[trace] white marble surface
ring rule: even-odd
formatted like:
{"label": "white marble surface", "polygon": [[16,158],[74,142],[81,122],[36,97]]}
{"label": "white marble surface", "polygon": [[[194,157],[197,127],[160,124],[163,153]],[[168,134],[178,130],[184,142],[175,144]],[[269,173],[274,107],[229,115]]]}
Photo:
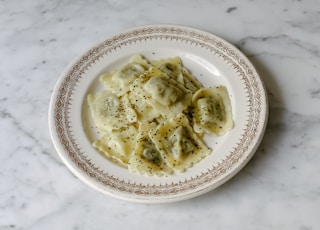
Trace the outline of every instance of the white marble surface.
{"label": "white marble surface", "polygon": [[[131,1],[127,0],[113,1],[88,1],[34,0],[30,1],[2,0],[0,4],[0,135],[1,143],[0,152],[0,229],[161,229],[275,229],[308,230],[319,229],[320,223],[320,29],[320,2],[316,0],[270,1],[255,0],[237,1],[233,0],[173,1]],[[56,153],[49,136],[47,117],[50,94],[62,70],[73,58],[92,45],[105,38],[130,27],[159,23],[181,24],[206,30],[224,38],[241,49],[256,66],[266,84],[270,101],[270,118],[264,139],[255,156],[238,175],[218,189],[197,198],[177,203],[158,205],[135,204],[109,197],[88,187],[78,179],[64,166]]]}

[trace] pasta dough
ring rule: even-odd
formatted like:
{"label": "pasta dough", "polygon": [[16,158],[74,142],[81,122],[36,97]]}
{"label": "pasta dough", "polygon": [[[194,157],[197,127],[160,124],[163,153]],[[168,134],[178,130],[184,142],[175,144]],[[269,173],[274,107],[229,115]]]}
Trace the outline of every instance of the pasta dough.
{"label": "pasta dough", "polygon": [[129,126],[104,134],[102,138],[93,142],[93,146],[99,150],[102,154],[116,163],[120,164],[122,166],[127,167],[129,160],[131,156],[132,146],[136,145],[136,138],[138,131],[135,126],[129,124]]}
{"label": "pasta dough", "polygon": [[178,83],[184,84],[185,88],[186,88],[194,93],[202,87],[201,83],[194,77],[192,75],[187,69],[182,66],[182,62],[180,58],[179,57],[175,57],[173,58],[163,59],[150,62],[152,66],[156,67],[171,78],[175,79]]}
{"label": "pasta dough", "polygon": [[88,94],[88,103],[90,107],[96,125],[101,131],[105,131],[109,132],[128,126],[128,125],[137,121],[137,116],[130,103],[127,94],[119,98],[114,94],[107,91],[103,91],[95,94]]}
{"label": "pasta dough", "polygon": [[150,136],[151,140],[155,143],[162,157],[170,167],[177,171],[181,172],[185,170],[205,157],[210,154],[211,150],[207,147],[193,131],[188,121],[187,117],[183,114],[180,114],[176,117],[166,121],[150,131]]}
{"label": "pasta dough", "polygon": [[132,92],[142,98],[164,117],[169,118],[173,117],[187,109],[188,106],[191,105],[192,92],[184,87],[184,85],[171,78],[160,70],[156,68],[150,68],[150,69],[134,81],[131,86],[130,89]]}
{"label": "pasta dough", "polygon": [[131,157],[129,163],[128,169],[132,172],[149,175],[156,175],[161,176],[166,174],[170,174],[174,171],[166,164],[166,161],[162,157],[160,152],[157,148],[156,144],[152,141],[149,135],[149,130],[156,127],[156,123],[152,122],[153,123],[142,123],[139,128],[139,132],[136,144]]}
{"label": "pasta dough", "polygon": [[129,91],[129,87],[132,82],[150,67],[150,65],[146,59],[145,59],[140,55],[135,55],[128,61],[130,62],[126,64],[119,69],[110,73],[106,73],[102,75],[101,75],[100,79],[106,88],[106,89],[110,91],[118,96],[120,96],[128,92]]}
{"label": "pasta dough", "polygon": [[221,135],[225,134],[228,131],[233,128],[233,122],[232,115],[231,106],[228,94],[226,87],[222,86],[219,86],[211,88],[205,88],[201,89],[194,94],[192,99],[193,107],[193,112],[194,130],[199,133],[203,133],[204,132],[212,134]]}
{"label": "pasta dough", "polygon": [[133,108],[137,115],[137,119],[139,122],[150,121],[159,118],[160,114],[160,112],[156,110],[142,98],[137,95],[133,93],[129,93],[128,96],[128,97]]}

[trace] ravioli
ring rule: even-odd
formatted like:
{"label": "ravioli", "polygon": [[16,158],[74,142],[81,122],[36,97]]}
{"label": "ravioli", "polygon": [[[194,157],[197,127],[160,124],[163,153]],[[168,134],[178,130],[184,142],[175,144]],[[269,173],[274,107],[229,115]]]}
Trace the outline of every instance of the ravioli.
{"label": "ravioli", "polygon": [[131,156],[132,148],[135,144],[138,131],[136,127],[132,125],[110,132],[106,133],[103,137],[98,140],[94,141],[93,146],[99,150],[102,154],[116,163],[122,166],[127,167],[129,160]]}
{"label": "ravioli", "polygon": [[225,86],[218,86],[211,88],[205,88],[201,89],[194,94],[192,99],[193,107],[193,112],[194,129],[197,133],[201,133],[205,132],[211,134],[222,135],[233,128],[233,124],[232,111],[229,96],[227,90]]}
{"label": "ravioli", "polygon": [[104,131],[110,132],[113,130],[117,130],[121,128],[126,127],[132,123],[137,122],[137,116],[130,103],[127,95],[121,96],[123,97],[118,97],[114,94],[110,92],[105,90],[94,94],[89,94],[87,98],[90,109],[94,120],[96,125],[99,130]]}
{"label": "ravioli", "polygon": [[162,157],[170,167],[176,171],[181,172],[185,171],[185,170],[201,160],[211,153],[211,149],[206,146],[201,140],[193,131],[186,116],[184,114],[180,114],[176,117],[166,121],[150,131],[150,138],[155,144]]}
{"label": "ravioli", "polygon": [[119,165],[127,168],[130,172],[150,176],[163,176],[183,172],[209,155],[212,151],[201,138],[207,134],[219,136],[223,135],[233,128],[232,108],[227,90],[224,86],[205,88],[182,64],[182,60],[178,57],[150,61],[139,55],[135,55],[124,65],[110,73],[105,73],[99,77],[104,86],[105,90],[88,95],[87,100],[96,127],[103,133],[102,137],[93,142],[93,146],[104,156]]}
{"label": "ravioli", "polygon": [[182,70],[182,74],[184,78],[184,83],[185,87],[194,93],[203,87],[201,83],[185,68],[183,66]]}
{"label": "ravioli", "polygon": [[151,121],[160,117],[160,112],[156,110],[142,98],[135,94],[130,92],[128,95],[129,100],[133,108],[137,115],[137,118],[138,122]]}
{"label": "ravioli", "polygon": [[106,88],[106,89],[110,91],[118,96],[120,96],[128,92],[130,84],[138,77],[150,67],[150,65],[146,59],[145,59],[140,55],[135,55],[130,59],[129,63],[126,64],[117,70],[111,73],[106,73],[100,76],[101,83],[102,81]]}
{"label": "ravioli", "polygon": [[133,82],[130,88],[131,92],[141,97],[165,118],[169,118],[173,117],[187,109],[187,107],[191,104],[192,92],[185,88],[184,85],[169,77],[160,70],[156,68],[152,68],[146,72],[138,78]]}
{"label": "ravioli", "polygon": [[182,66],[182,62],[180,58],[178,57],[173,57],[175,58],[162,59],[155,61],[150,62],[152,66],[156,67],[171,78],[175,79],[178,82],[184,85],[186,89],[187,89],[193,92],[193,93],[200,89],[203,85],[194,77],[192,75],[186,68]]}
{"label": "ravioli", "polygon": [[173,171],[166,163],[162,157],[161,154],[154,143],[149,136],[149,130],[157,126],[155,122],[150,123],[146,122],[140,125],[136,144],[131,157],[129,161],[128,166],[129,171],[140,174],[145,175],[154,175],[161,176],[173,173]]}
{"label": "ravioli", "polygon": [[176,80],[178,82],[183,84],[184,82],[184,81],[181,69],[182,69],[182,62],[180,58],[178,57],[173,57],[175,58],[159,59],[161,60],[151,61],[150,64],[155,67],[167,75],[171,78]]}

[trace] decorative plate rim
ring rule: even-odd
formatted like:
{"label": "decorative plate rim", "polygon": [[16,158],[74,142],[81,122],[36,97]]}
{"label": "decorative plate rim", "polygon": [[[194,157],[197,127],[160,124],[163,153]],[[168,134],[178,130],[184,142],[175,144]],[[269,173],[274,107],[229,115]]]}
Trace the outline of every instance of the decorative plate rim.
{"label": "decorative plate rim", "polygon": [[[268,103],[266,91],[263,82],[252,64],[239,50],[229,43],[213,34],[186,26],[168,25],[150,25],[131,29],[111,37],[94,46],[67,66],[61,75],[52,93],[49,109],[49,127],[52,140],[55,147],[62,160],[74,174],[86,183],[104,193],[126,200],[148,203],[158,203],[182,200],[198,196],[219,186],[231,178],[244,167],[254,154],[260,143],[264,134],[267,122],[268,112]],[[155,185],[150,185],[122,180],[116,176],[105,172],[95,165],[84,155],[72,136],[70,129],[70,118],[68,114],[70,102],[73,90],[86,70],[104,55],[114,51],[124,45],[129,45],[140,40],[151,40],[153,39],[179,39],[194,43],[204,49],[208,49],[219,55],[234,68],[249,87],[250,115],[244,133],[236,147],[230,154],[217,165],[198,175],[187,180],[174,183]]]}

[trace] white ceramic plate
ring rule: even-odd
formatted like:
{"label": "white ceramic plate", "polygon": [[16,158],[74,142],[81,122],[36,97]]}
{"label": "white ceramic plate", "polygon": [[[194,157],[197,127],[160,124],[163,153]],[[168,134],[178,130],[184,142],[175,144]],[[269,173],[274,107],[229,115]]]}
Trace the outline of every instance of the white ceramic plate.
{"label": "white ceramic plate", "polygon": [[[52,139],[58,153],[63,161],[70,170],[84,182],[104,193],[123,199],[140,202],[156,203],[177,201],[197,196],[215,188],[228,180],[244,167],[254,154],[263,136],[267,120],[267,98],[265,90],[260,78],[250,61],[236,48],[222,39],[209,33],[188,27],[165,25],[155,25],[135,28],[107,39],[88,50],[69,65],[62,74],[53,92],[50,104],[49,115],[49,123]],[[213,150],[212,154],[185,172],[164,177],[149,177],[131,173],[126,169],[118,166],[100,155],[92,146],[92,141],[99,136],[93,125],[86,103],[86,94],[102,90],[98,79],[100,74],[117,68],[128,61],[131,55],[140,54],[151,60],[179,56],[182,60],[184,65],[207,87],[221,84],[226,86],[230,95],[232,106],[235,126],[230,132],[221,137],[205,137],[205,141]]]}

